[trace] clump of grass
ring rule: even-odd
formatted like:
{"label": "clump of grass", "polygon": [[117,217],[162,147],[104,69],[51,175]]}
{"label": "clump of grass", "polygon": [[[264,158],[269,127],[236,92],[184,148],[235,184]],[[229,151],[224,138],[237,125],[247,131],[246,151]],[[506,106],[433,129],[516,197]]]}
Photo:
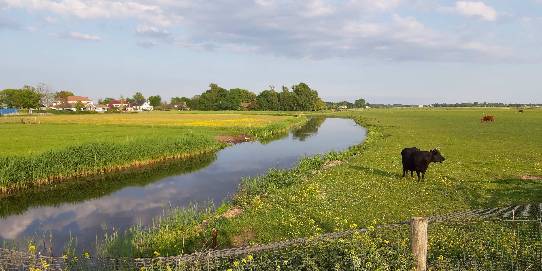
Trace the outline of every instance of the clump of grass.
{"label": "clump of grass", "polygon": [[[190,207],[173,209],[167,212],[167,215],[157,218],[150,228],[144,228],[140,226],[135,226],[124,232],[115,232],[111,235],[105,237],[98,248],[98,253],[104,256],[152,256],[158,253],[164,256],[182,254],[191,251],[194,247],[202,250],[209,249],[211,244],[209,238],[211,229],[205,221],[214,215],[214,209],[212,203],[201,207],[194,204]],[[184,238],[189,235],[193,238]]]}

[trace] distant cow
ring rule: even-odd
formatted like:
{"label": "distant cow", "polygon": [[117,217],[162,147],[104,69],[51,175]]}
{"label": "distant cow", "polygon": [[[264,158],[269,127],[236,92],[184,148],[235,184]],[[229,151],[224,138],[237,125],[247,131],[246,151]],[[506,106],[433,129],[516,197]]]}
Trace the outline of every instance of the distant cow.
{"label": "distant cow", "polygon": [[524,113],[524,111],[525,110],[521,109],[517,111],[520,113]]}
{"label": "distant cow", "polygon": [[403,149],[401,153],[402,158],[403,170],[403,178],[410,171],[412,177],[414,170],[417,174],[418,180],[423,179],[430,163],[433,162],[437,162],[441,163],[446,160],[437,149],[429,151],[422,151],[415,147]]}
{"label": "distant cow", "polygon": [[489,115],[485,115],[481,118],[481,122],[494,122],[495,120],[495,116]]}

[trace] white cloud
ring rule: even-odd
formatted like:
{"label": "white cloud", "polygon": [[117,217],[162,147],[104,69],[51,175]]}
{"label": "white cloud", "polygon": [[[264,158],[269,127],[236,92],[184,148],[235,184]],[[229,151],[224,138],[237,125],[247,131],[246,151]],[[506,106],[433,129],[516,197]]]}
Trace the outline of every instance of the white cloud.
{"label": "white cloud", "polygon": [[497,18],[497,13],[495,9],[491,7],[480,1],[457,1],[455,7],[456,11],[461,14],[466,16],[470,16],[479,17],[484,20],[489,21],[495,21]]}
{"label": "white cloud", "polygon": [[399,6],[402,2],[402,0],[350,0],[350,4],[356,7],[371,10],[383,10],[381,11],[393,9]]}
{"label": "white cloud", "polygon": [[136,32],[138,35],[159,39],[166,39],[170,38],[171,34],[169,31],[153,26],[145,25],[141,25],[136,28]]}
{"label": "white cloud", "polygon": [[115,18],[134,18],[148,22],[156,25],[167,26],[173,24],[178,18],[174,16],[167,16],[160,6],[146,4],[130,1],[85,0],[62,0],[58,1],[46,0],[4,0],[7,6],[13,8],[23,8],[33,10],[40,10],[62,15],[66,15],[73,16],[84,19]]}
{"label": "white cloud", "polygon": [[362,22],[349,22],[344,25],[343,31],[350,34],[354,36],[358,35],[362,37],[366,37],[377,36],[383,34],[387,29],[381,25],[376,23]]}
{"label": "white cloud", "polygon": [[86,41],[100,41],[102,40],[99,36],[81,33],[79,32],[70,32],[64,34],[58,35],[59,37],[64,38],[77,40]]}
{"label": "white cloud", "polygon": [[334,7],[330,5],[325,3],[321,0],[307,0],[306,3],[306,7],[303,13],[303,15],[310,17],[314,17],[330,15],[334,12]]}

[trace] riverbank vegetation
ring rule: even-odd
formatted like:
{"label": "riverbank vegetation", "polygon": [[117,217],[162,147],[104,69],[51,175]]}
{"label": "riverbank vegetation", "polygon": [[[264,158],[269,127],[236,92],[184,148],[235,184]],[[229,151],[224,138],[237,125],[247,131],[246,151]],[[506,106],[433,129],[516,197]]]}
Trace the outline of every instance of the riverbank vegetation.
{"label": "riverbank vegetation", "polygon": [[253,115],[245,114],[182,114],[174,112],[154,112],[152,113],[104,115],[50,115],[27,117],[14,116],[0,118],[0,143],[3,147],[0,159],[0,193],[8,193],[21,190],[29,187],[79,177],[84,177],[123,170],[135,167],[142,167],[172,159],[185,159],[195,156],[212,153],[227,145],[216,138],[220,135],[244,135],[256,139],[265,139],[287,131],[293,126],[306,122],[306,117]]}
{"label": "riverbank vegetation", "polygon": [[[208,242],[213,228],[218,230],[218,245],[222,248],[265,243],[360,227],[366,227],[406,220],[413,216],[429,216],[463,210],[540,201],[542,197],[542,112],[535,110],[523,113],[511,109],[400,109],[334,113],[334,116],[353,118],[369,129],[368,137],[364,144],[352,147],[348,151],[303,159],[297,167],[290,170],[272,170],[265,176],[244,180],[234,199],[219,206],[216,210],[187,215],[182,211],[175,215],[162,218],[161,222],[148,229],[134,228],[126,235],[108,240],[104,245],[104,250],[114,254],[128,253],[133,256],[150,256],[155,252],[165,256],[200,250]],[[416,146],[425,149],[439,148],[447,160],[443,164],[431,165],[425,181],[419,182],[412,178],[401,178],[400,152],[402,148]],[[479,119],[484,113],[496,116],[496,121],[490,124],[480,123]]]}

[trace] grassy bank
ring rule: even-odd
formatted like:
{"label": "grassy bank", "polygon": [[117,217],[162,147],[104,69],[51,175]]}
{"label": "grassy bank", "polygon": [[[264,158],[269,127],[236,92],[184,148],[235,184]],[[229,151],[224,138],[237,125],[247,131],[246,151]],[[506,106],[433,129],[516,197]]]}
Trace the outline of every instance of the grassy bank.
{"label": "grassy bank", "polygon": [[[219,247],[227,247],[270,242],[328,232],[406,220],[413,216],[428,216],[475,208],[500,206],[515,203],[542,201],[542,125],[542,112],[533,110],[521,114],[514,110],[498,109],[434,109],[430,110],[406,109],[392,109],[337,113],[341,116],[353,118],[369,129],[369,137],[363,145],[356,146],[345,152],[304,159],[296,168],[289,170],[274,170],[261,177],[245,180],[233,201],[220,207],[215,212],[206,212],[196,215],[186,215],[182,210],[176,215],[162,219],[161,223],[149,229],[134,229],[122,240],[125,250],[121,249],[118,241],[108,242],[106,246],[115,247],[117,253],[127,252],[133,255],[152,255],[155,251],[165,256],[202,249],[209,241],[211,228],[219,229]],[[426,149],[438,147],[447,159],[445,163],[431,166],[424,183],[410,178],[401,178],[400,150],[411,145]],[[496,123],[482,124],[479,120],[483,114],[496,115]],[[205,227],[200,224],[205,219]]]}
{"label": "grassy bank", "polygon": [[89,178],[80,178],[52,185],[40,186],[29,188],[22,191],[4,196],[0,205],[0,218],[11,215],[23,213],[32,207],[47,206],[57,206],[68,203],[75,203],[98,198],[108,195],[129,186],[133,187],[138,186],[142,187],[169,176],[185,174],[204,168],[216,160],[216,154],[212,153],[197,156],[189,159],[175,160],[165,161],[165,162],[119,172],[94,176]]}
{"label": "grassy bank", "polygon": [[0,118],[0,130],[3,135],[0,139],[0,145],[5,146],[0,157],[0,193],[4,195],[31,187],[72,179],[76,177],[84,177],[142,167],[174,159],[184,159],[214,152],[227,145],[216,140],[218,135],[247,135],[256,139],[264,139],[287,131],[292,126],[301,124],[307,119],[303,117],[254,115],[246,114],[183,114],[175,112],[158,112],[141,114],[71,115],[24,117],[30,119],[22,121],[17,117]]}

